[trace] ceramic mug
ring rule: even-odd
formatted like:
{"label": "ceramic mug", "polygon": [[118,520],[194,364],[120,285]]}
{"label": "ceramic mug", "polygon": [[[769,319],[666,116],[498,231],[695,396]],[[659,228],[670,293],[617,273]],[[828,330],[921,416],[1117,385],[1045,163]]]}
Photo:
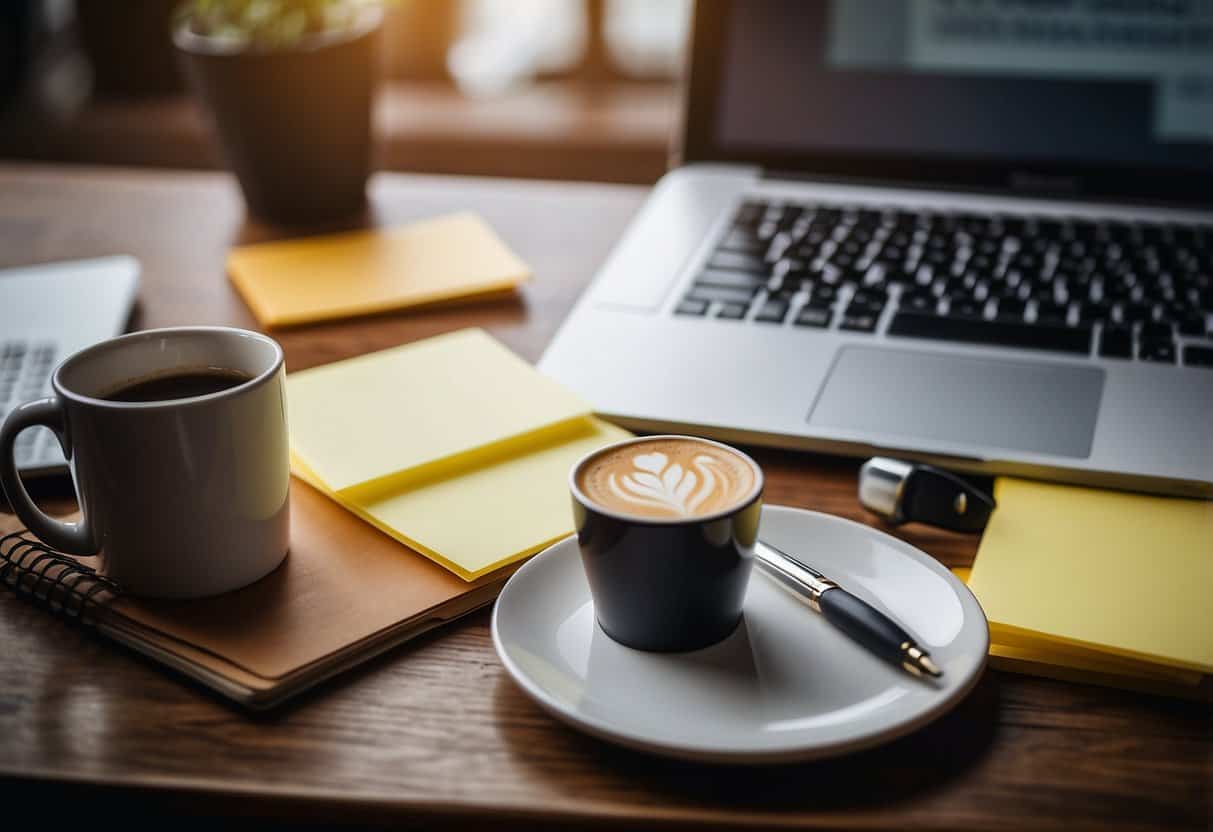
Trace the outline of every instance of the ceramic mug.
{"label": "ceramic mug", "polygon": [[[12,411],[0,430],[0,478],[12,508],[31,532],[51,547],[74,555],[99,556],[98,571],[117,582],[124,592],[148,597],[185,598],[215,595],[247,585],[274,570],[287,555],[289,532],[289,449],[285,408],[283,352],[275,340],[258,333],[228,327],[190,327],[142,331],[103,342],[70,356],[53,372],[51,397],[29,402]],[[13,447],[20,431],[41,424],[56,433],[70,465],[82,513],[78,523],[67,523],[48,517],[33,504],[18,474]],[[234,372],[246,378],[232,386],[206,395],[150,401],[118,401],[105,398],[130,383],[208,369]]]}

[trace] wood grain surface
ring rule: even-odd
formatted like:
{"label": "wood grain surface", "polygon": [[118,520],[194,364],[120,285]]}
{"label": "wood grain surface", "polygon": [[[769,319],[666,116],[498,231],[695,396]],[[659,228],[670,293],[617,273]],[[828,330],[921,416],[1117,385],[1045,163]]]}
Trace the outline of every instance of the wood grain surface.
{"label": "wood grain surface", "polygon": [[[1110,829],[1209,828],[1213,769],[1208,706],[988,671],[968,699],[933,725],[882,748],[818,764],[748,769],[691,765],[646,757],[585,737],[549,719],[519,691],[496,661],[484,612],[402,647],[266,716],[252,717],[159,667],[3,592],[0,608],[0,797],[70,812],[152,818],[246,819],[260,826],[359,823],[420,827],[502,824],[526,829],[608,824],[702,828],[741,826],[920,829]],[[143,281],[135,328],[183,324],[255,324],[223,275],[224,253],[233,243],[287,234],[246,220],[237,189],[225,175],[0,165],[0,266],[129,251],[143,262]],[[371,209],[349,225],[394,222],[462,209],[476,209],[534,269],[535,278],[515,300],[433,309],[281,332],[289,369],[299,369],[465,326],[482,325],[526,358],[537,359],[559,322],[641,203],[645,191],[631,187],[382,175],[373,182]],[[856,461],[751,448],[768,475],[768,501],[826,511],[876,525],[855,502]],[[971,562],[975,540],[910,526],[894,532],[950,566]]]}

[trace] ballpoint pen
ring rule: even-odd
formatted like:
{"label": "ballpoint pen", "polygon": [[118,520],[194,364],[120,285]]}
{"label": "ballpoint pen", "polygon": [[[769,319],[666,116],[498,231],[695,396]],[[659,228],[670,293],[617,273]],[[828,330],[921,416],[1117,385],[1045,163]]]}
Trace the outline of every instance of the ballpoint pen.
{"label": "ballpoint pen", "polygon": [[929,656],[901,626],[871,605],[847,591],[797,558],[763,541],[758,541],[755,547],[755,563],[781,587],[822,615],[844,633],[877,655],[898,665],[913,675],[939,677],[942,673]]}

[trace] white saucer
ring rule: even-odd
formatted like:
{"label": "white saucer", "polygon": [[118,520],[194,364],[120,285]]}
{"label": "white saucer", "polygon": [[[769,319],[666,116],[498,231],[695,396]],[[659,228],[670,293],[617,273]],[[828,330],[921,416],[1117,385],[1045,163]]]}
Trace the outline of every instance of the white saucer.
{"label": "white saucer", "polygon": [[792,508],[771,506],[763,508],[761,538],[797,556],[903,623],[945,672],[940,680],[919,680],[872,655],[780,589],[756,568],[750,580],[741,626],[723,642],[703,650],[678,654],[649,653],[624,647],[606,636],[597,624],[575,539],[569,538],[540,553],[511,577],[494,607],[492,630],[495,647],[507,671],[526,693],[552,715],[597,737],[640,750],[684,759],[736,763],[750,763],[818,759],[877,745],[919,728],[954,707],[974,685],[984,666],[988,647],[987,621],[974,596],[945,567],[909,544],[849,520]]}

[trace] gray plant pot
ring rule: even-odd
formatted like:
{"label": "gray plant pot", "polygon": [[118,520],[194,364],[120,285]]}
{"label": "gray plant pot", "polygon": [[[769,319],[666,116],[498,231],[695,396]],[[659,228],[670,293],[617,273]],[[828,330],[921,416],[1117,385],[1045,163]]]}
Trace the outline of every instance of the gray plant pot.
{"label": "gray plant pot", "polygon": [[372,105],[378,73],[378,39],[383,13],[369,9],[355,29],[311,35],[293,47],[273,50],[258,48],[232,49],[218,40],[193,33],[183,24],[174,29],[173,38],[191,87],[210,111],[224,156],[237,178],[251,214],[273,222],[294,224],[322,222],[356,214],[365,204],[365,184],[371,168],[372,140]]}

